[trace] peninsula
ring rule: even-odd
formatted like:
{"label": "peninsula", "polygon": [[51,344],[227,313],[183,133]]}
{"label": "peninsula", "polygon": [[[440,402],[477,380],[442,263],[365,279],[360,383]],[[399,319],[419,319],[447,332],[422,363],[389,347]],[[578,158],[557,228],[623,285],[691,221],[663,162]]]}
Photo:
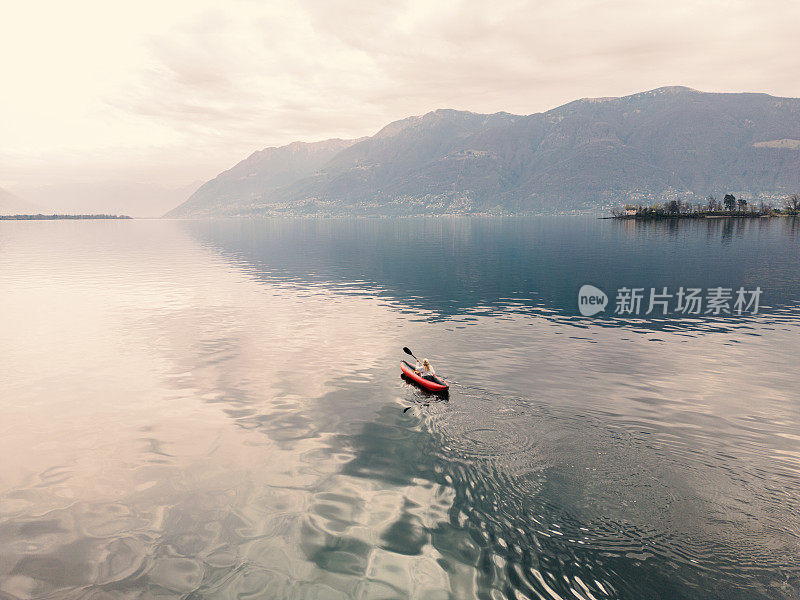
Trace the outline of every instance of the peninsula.
{"label": "peninsula", "polygon": [[763,201],[757,203],[740,198],[738,199],[732,194],[726,194],[720,203],[713,195],[708,197],[705,203],[695,203],[679,200],[672,200],[663,204],[655,204],[648,206],[627,204],[623,207],[612,209],[613,218],[644,220],[685,218],[764,218],[782,216],[797,216],[800,212],[800,194],[793,194],[784,200],[782,208],[776,210],[771,203]]}

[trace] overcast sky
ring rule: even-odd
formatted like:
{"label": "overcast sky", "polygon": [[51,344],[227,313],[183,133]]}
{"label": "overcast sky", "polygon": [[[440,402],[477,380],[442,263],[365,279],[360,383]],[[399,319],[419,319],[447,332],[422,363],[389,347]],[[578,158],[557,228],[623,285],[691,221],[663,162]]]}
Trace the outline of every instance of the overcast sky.
{"label": "overcast sky", "polygon": [[0,186],[17,189],[43,184],[118,181],[180,185],[211,177],[258,149],[292,141],[368,135],[395,119],[444,107],[484,112],[505,111],[524,114],[546,110],[579,97],[622,95],[666,85],[684,85],[706,91],[759,91],[786,96],[800,96],[800,2],[796,0],[561,0],[472,2],[451,0],[397,2],[306,0],[292,2],[139,0],[132,2],[81,0],[42,2],[7,3],[0,21]]}

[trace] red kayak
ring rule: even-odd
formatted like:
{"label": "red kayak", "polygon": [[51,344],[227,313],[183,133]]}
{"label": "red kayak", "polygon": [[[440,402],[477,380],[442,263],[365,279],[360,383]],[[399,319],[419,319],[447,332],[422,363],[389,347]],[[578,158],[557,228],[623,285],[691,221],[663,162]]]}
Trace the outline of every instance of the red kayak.
{"label": "red kayak", "polygon": [[449,390],[449,384],[443,379],[437,376],[423,376],[416,371],[413,365],[405,361],[401,361],[400,366],[403,374],[417,384],[432,392],[443,392]]}

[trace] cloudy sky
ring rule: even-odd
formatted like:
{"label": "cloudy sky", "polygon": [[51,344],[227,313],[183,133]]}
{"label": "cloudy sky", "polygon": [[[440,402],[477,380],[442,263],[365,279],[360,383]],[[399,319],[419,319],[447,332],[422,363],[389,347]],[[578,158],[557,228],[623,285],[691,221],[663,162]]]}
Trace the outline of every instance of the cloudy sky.
{"label": "cloudy sky", "polygon": [[393,120],[443,107],[485,112],[505,111],[526,114],[545,110],[580,97],[622,95],[666,85],[684,85],[706,91],[761,91],[776,95],[800,96],[800,2],[793,0],[554,0],[509,1],[415,0],[404,2],[305,0],[286,2],[239,0],[38,1],[7,3],[0,21],[0,63],[3,85],[0,97],[0,186],[20,192],[47,185],[83,185],[117,182],[179,187],[211,177],[257,149],[292,141],[368,135]]}

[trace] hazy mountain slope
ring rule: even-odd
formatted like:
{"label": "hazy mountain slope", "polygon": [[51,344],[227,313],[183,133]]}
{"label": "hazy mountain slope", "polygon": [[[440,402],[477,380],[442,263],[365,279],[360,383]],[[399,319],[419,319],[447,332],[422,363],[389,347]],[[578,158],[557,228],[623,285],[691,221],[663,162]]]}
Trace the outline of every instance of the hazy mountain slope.
{"label": "hazy mountain slope", "polygon": [[[675,86],[622,98],[602,101],[583,100],[549,111],[568,122],[580,118],[608,124],[627,148],[637,149],[649,164],[659,169],[669,177],[668,183],[675,188],[703,195],[713,191],[734,190],[750,194],[794,189],[799,183],[800,154],[767,148],[754,148],[755,142],[785,138],[800,139],[800,100],[776,98],[763,94],[709,94]],[[661,192],[663,184],[653,180],[644,187],[652,193]],[[614,179],[622,192],[634,186],[627,179]]]}
{"label": "hazy mountain slope", "polygon": [[452,192],[452,179],[458,177],[459,152],[465,141],[479,132],[511,122],[518,117],[503,113],[484,115],[452,110],[439,110],[420,117],[413,117],[390,124],[375,135],[360,142],[343,151],[331,160],[318,175],[300,181],[266,200],[281,200],[295,202],[314,199],[323,206],[333,204],[354,208],[359,205],[368,212],[383,212],[384,207],[392,207],[391,212],[406,212],[408,207],[414,205],[413,199],[437,197]]}
{"label": "hazy mountain slope", "polygon": [[0,214],[24,214],[40,212],[39,207],[18,197],[4,189],[0,188]]}
{"label": "hazy mountain slope", "polygon": [[[764,94],[711,94],[680,87],[668,87],[619,98],[578,100],[544,113],[520,117],[504,113],[485,115],[443,109],[390,124],[375,135],[331,153],[327,161],[320,161],[313,173],[265,163],[252,164],[253,156],[226,173],[252,173],[248,178],[226,178],[223,191],[211,186],[225,174],[200,189],[180,210],[195,216],[284,213],[403,214],[469,212],[559,212],[596,209],[600,206],[629,201],[679,197],[695,199],[728,191],[749,197],[777,195],[800,190],[800,99],[775,98]],[[196,198],[208,185],[207,195],[200,204]],[[301,162],[289,157],[292,166]]]}
{"label": "hazy mountain slope", "polygon": [[254,153],[249,157],[200,187],[188,200],[165,215],[169,217],[203,216],[220,215],[232,212],[246,212],[252,209],[253,204],[259,204],[263,196],[313,174],[339,153],[360,140],[350,140],[333,139],[314,143],[295,142],[286,146],[268,148]]}

